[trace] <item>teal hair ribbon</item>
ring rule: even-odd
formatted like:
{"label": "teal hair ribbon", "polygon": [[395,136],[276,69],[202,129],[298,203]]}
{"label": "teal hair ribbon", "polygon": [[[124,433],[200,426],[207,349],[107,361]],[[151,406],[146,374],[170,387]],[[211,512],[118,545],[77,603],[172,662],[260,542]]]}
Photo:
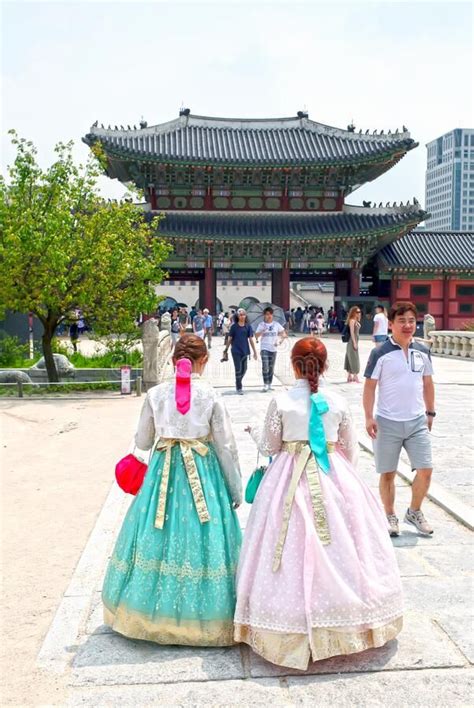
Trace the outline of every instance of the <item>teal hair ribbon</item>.
{"label": "teal hair ribbon", "polygon": [[325,434],[322,417],[329,409],[328,404],[323,396],[319,392],[311,395],[311,405],[309,425],[309,439],[310,447],[314,455],[319,466],[325,474],[329,474],[330,466]]}

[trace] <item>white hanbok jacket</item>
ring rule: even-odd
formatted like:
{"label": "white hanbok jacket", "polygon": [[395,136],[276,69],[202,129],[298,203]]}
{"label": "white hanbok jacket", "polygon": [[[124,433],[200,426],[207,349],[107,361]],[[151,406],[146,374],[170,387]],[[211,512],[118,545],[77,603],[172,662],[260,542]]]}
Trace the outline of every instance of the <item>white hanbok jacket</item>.
{"label": "white hanbok jacket", "polygon": [[142,450],[149,450],[158,438],[191,439],[211,437],[228,488],[234,503],[238,504],[242,503],[242,481],[237,449],[231,425],[231,420],[221,396],[206,379],[197,374],[191,374],[191,408],[184,416],[177,410],[175,400],[175,383],[174,378],[151,388],[148,392],[142,408],[135,438],[136,446]]}

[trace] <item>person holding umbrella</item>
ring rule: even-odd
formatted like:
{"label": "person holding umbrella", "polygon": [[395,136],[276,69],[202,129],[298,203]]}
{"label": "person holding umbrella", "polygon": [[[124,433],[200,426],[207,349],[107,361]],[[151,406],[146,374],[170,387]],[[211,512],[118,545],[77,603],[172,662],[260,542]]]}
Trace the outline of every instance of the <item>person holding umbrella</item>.
{"label": "person holding umbrella", "polygon": [[244,308],[237,309],[237,322],[232,323],[227,339],[223,357],[223,361],[227,360],[227,353],[230,346],[235,369],[236,393],[243,396],[242,381],[247,369],[248,359],[250,355],[250,346],[252,347],[254,360],[257,360],[257,353],[253,330],[247,319],[247,314]]}
{"label": "person holding umbrella", "polygon": [[264,320],[258,324],[255,334],[256,341],[261,337],[261,347],[262,375],[264,384],[263,393],[272,390],[272,384],[277,351],[277,347],[281,341],[288,336],[284,327],[278,322],[274,320],[274,311],[271,306],[267,306],[264,310]]}

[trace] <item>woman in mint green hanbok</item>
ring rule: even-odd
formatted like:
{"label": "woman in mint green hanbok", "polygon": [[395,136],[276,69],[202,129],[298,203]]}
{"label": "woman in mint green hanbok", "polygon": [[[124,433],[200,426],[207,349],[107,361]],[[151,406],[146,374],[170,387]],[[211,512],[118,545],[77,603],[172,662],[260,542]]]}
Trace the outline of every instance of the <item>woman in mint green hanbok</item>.
{"label": "woman in mint green hanbok", "polygon": [[241,541],[241,533],[235,509],[241,503],[242,487],[237,451],[226,408],[218,393],[201,376],[207,361],[206,344],[197,335],[183,335],[176,345],[173,358],[176,368],[176,379],[150,388],[143,406],[135,439],[137,447],[143,450],[154,448],[142,487],[129,508],[109,563],[102,593],[105,623],[124,636],[167,644],[224,646],[233,644],[233,617],[235,606],[235,575]]}

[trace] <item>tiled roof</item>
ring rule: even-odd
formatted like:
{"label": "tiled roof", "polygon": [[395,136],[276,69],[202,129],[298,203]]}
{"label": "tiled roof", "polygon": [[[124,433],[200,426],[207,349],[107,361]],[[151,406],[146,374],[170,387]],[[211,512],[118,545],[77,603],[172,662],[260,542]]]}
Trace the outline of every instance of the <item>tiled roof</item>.
{"label": "tiled roof", "polygon": [[421,231],[414,230],[386,246],[379,252],[378,257],[381,267],[391,270],[400,269],[435,270],[443,269],[460,270],[473,270],[474,254],[474,232],[443,232]]}
{"label": "tiled roof", "polygon": [[370,161],[382,155],[398,153],[402,155],[417,145],[405,128],[400,132],[372,134],[339,129],[312,121],[305,114],[292,118],[252,120],[240,119],[211,118],[184,114],[175,120],[151,127],[111,129],[94,124],[83,140],[90,145],[99,139],[109,155],[150,158],[157,161],[228,164],[233,165],[303,165]]}
{"label": "tiled roof", "polygon": [[316,236],[347,235],[355,235],[400,228],[409,224],[411,228],[425,218],[426,214],[418,204],[402,207],[394,207],[383,209],[348,207],[344,212],[292,214],[219,213],[205,212],[167,212],[165,218],[160,222],[159,232],[165,236],[195,239],[226,239],[271,240],[275,239],[294,240],[310,240]]}

